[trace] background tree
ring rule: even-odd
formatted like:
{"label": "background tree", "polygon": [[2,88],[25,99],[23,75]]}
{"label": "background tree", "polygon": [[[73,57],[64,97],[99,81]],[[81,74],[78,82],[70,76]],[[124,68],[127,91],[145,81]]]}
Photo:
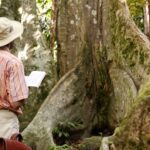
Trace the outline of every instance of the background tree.
{"label": "background tree", "polygon": [[19,9],[21,5],[21,1],[19,0],[13,0],[15,1],[11,0],[1,0],[0,17],[1,16],[8,16],[8,17],[16,20],[20,20],[20,15],[18,11],[18,9]]}
{"label": "background tree", "polygon": [[55,74],[53,67],[54,63],[53,59],[52,61],[52,56],[50,52],[49,46],[43,33],[42,34],[40,19],[38,15],[37,4],[36,0],[31,0],[33,1],[27,0],[22,0],[22,5],[21,20],[25,28],[24,29],[23,38],[21,39],[20,46],[21,47],[18,55],[24,62],[25,69],[26,73],[26,75],[30,75],[31,71],[36,70],[45,71],[46,73],[46,78],[43,83],[41,88],[40,89],[30,88],[30,96],[28,102],[25,109],[25,113],[23,117],[21,117],[22,127],[23,128],[31,121],[33,117],[36,113],[39,107],[46,97],[47,96],[50,89],[53,85],[55,80],[55,78],[53,74]]}
{"label": "background tree", "polygon": [[150,37],[150,1],[149,0],[145,0],[144,11],[144,28],[145,26],[144,30],[145,28],[144,32],[146,35]]}
{"label": "background tree", "polygon": [[[21,130],[25,128],[27,125],[32,119],[36,113],[41,104],[47,96],[49,91],[53,86],[57,79],[55,66],[55,60],[53,60],[52,55],[52,51],[51,53],[45,34],[41,31],[43,31],[43,28],[41,28],[42,24],[40,22],[39,10],[38,9],[36,0],[31,0],[33,1],[27,0],[24,1],[18,0],[13,1],[9,0],[2,0],[1,2],[0,15],[3,16],[20,21],[23,23],[24,27],[24,33],[22,37],[22,39],[18,39],[15,43],[15,48],[13,51],[13,53],[23,60],[23,61],[25,68],[26,75],[29,75],[31,71],[35,70],[39,70],[44,71],[47,73],[46,77],[40,89],[32,88],[30,88],[30,97],[28,98],[28,102],[26,106],[24,111],[24,115],[20,117],[21,123]],[[50,7],[49,10],[51,9]]]}

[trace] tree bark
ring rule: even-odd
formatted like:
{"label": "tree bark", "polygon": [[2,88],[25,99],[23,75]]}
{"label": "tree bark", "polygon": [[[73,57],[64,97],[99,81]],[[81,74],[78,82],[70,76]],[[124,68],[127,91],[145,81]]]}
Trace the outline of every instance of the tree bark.
{"label": "tree bark", "polygon": [[[65,47],[66,51],[74,50],[74,48],[78,50],[78,55],[73,55],[75,59],[74,68],[69,62],[68,64],[72,70],[62,78],[49,95],[36,116],[29,126],[24,130],[23,134],[27,142],[34,146],[38,149],[47,149],[49,145],[54,144],[52,134],[53,130],[57,125],[60,121],[65,122],[70,121],[80,126],[80,138],[86,137],[90,135],[93,128],[96,126],[100,128],[104,128],[108,125],[107,118],[107,112],[109,105],[110,98],[113,94],[110,78],[108,72],[106,60],[106,53],[102,51],[101,22],[102,17],[101,10],[101,2],[96,0],[92,1],[82,1],[78,2],[72,1],[62,1],[60,4],[61,9],[66,9],[61,7],[65,6],[64,5],[70,8],[73,7],[76,11],[75,15],[72,12],[72,16],[67,27],[65,22],[67,22],[69,16],[64,18],[65,11],[62,11],[60,16],[58,18],[58,22],[62,21],[58,26],[58,31],[63,30],[58,33],[59,44],[62,51]],[[73,34],[77,35],[73,41],[69,36]],[[65,32],[69,27],[73,28],[77,30],[68,30],[71,32]],[[71,60],[72,56],[70,54],[67,59]],[[66,37],[68,40],[67,42],[63,42]],[[41,137],[43,140],[41,144]],[[66,69],[64,73],[68,71]],[[78,127],[76,130],[79,131]],[[64,58],[63,56],[59,58]],[[29,136],[34,138],[29,138]]]}
{"label": "tree bark", "polygon": [[[149,53],[150,45],[149,41],[145,35],[138,29],[134,23],[131,18],[125,1],[118,1],[118,6],[116,10],[113,11],[117,12],[114,15],[114,21],[112,18],[111,26],[114,26],[115,32],[113,32],[114,36],[113,41],[107,43],[113,43],[113,50],[111,54],[109,50],[110,57],[113,62],[112,67],[116,66],[120,69],[125,71],[131,78],[137,88],[139,94],[135,97],[133,102],[128,105],[129,110],[127,111],[125,116],[127,116],[122,122],[116,130],[114,135],[111,137],[107,137],[102,140],[102,144],[100,150],[110,149],[111,150],[122,150],[126,149],[130,150],[137,149],[145,150],[149,149],[149,145],[146,141],[149,136],[149,130],[147,125],[149,124],[149,115],[147,109],[149,108],[148,99],[148,95],[149,80],[146,81],[147,85],[143,85],[143,81],[149,73],[149,68],[148,70],[149,62]],[[139,91],[139,86],[141,88]],[[125,93],[127,89],[123,92]],[[111,56],[113,52],[113,56]],[[117,61],[115,61],[116,59],[117,57]],[[108,144],[113,143],[115,144]],[[114,6],[116,5],[111,5]],[[131,97],[130,100],[131,102]]]}
{"label": "tree bark", "polygon": [[150,115],[149,109],[150,104],[149,95],[149,87],[150,85],[149,78],[144,85],[140,89],[138,97],[136,98],[136,102],[119,128],[115,131],[114,135],[110,138],[113,144],[111,145],[110,146],[110,150],[122,150],[126,149],[131,150],[135,149],[146,150],[150,149],[149,139],[150,137],[150,131],[149,127],[150,121],[149,117]]}
{"label": "tree bark", "polygon": [[[48,146],[54,144],[53,133],[53,129],[57,126],[59,122],[71,121],[71,122],[80,124],[80,138],[86,137],[90,135],[93,128],[96,126],[103,132],[107,129],[109,132],[121,124],[120,123],[137,100],[136,96],[144,79],[149,73],[149,67],[150,61],[149,57],[150,43],[146,36],[140,31],[132,20],[125,0],[110,0],[75,1],[69,0],[71,1],[61,1],[59,7],[61,12],[58,16],[58,29],[59,57],[62,58],[60,64],[62,71],[60,68],[60,76],[64,75],[63,77],[49,94],[36,116],[23,133],[26,142],[31,144],[38,150],[46,150]],[[116,147],[116,149],[121,150],[126,149],[133,150],[133,147],[123,146],[119,146],[122,144],[119,140],[120,136],[114,135],[119,142],[111,141],[115,143],[109,146],[109,138],[107,137],[102,140],[102,145],[101,149],[105,150],[105,144],[108,147]],[[123,140],[130,137],[134,132],[130,126],[130,123],[136,121],[137,117],[130,121],[130,116],[129,121],[126,122],[125,128],[127,132],[131,130],[131,134],[124,134],[125,129],[120,132],[123,136]],[[142,122],[140,118],[137,122],[138,129],[142,131],[138,134],[141,139],[143,148],[147,146],[141,136],[141,132],[146,130],[145,125],[139,126]],[[145,103],[141,108],[137,105],[137,110],[134,106],[131,115],[134,118],[134,112],[141,111],[138,116],[142,115],[142,108],[148,104],[145,99]],[[77,55],[73,54],[75,58],[74,63],[68,63],[72,58],[70,54],[72,49],[77,50]],[[148,111],[145,111],[143,121],[149,120]],[[77,35],[73,40],[69,35]],[[126,93],[129,95],[125,99]],[[150,136],[146,133],[146,138]],[[68,9],[72,7],[72,11]],[[65,58],[68,54],[69,58]],[[149,108],[149,104],[145,110]],[[119,118],[117,114],[121,114]],[[71,71],[70,68],[74,68]]]}
{"label": "tree bark", "polygon": [[144,9],[144,32],[149,38],[150,36],[150,1],[149,0],[145,0]]}
{"label": "tree bark", "polygon": [[21,130],[25,128],[33,118],[42,103],[47,96],[50,90],[54,85],[56,81],[55,73],[56,71],[50,50],[48,46],[48,42],[42,32],[41,29],[40,23],[37,12],[36,0],[23,0],[22,3],[22,7],[21,20],[24,26],[24,33],[23,33],[21,41],[17,43],[19,44],[16,46],[19,47],[18,55],[23,61],[26,74],[27,75],[28,75],[33,71],[39,70],[40,71],[45,71],[46,73],[46,77],[39,89],[32,87],[30,87],[30,95],[28,99],[28,102],[24,110],[24,115],[20,117],[21,123]]}
{"label": "tree bark", "polygon": [[19,0],[3,0],[1,1],[0,12],[0,16],[2,17],[6,16],[4,17],[8,17],[15,20],[20,20],[20,16],[19,9],[21,6],[21,1]]}

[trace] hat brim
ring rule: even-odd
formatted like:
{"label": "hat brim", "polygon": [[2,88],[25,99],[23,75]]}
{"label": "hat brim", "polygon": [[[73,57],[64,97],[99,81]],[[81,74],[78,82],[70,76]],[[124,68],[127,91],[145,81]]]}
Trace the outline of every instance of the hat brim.
{"label": "hat brim", "polygon": [[10,43],[16,39],[17,38],[21,36],[23,32],[23,26],[20,22],[14,21],[10,20],[12,21],[9,21],[9,24],[12,25],[13,29],[11,33],[8,34],[8,36],[1,40],[0,41],[0,47],[4,46]]}

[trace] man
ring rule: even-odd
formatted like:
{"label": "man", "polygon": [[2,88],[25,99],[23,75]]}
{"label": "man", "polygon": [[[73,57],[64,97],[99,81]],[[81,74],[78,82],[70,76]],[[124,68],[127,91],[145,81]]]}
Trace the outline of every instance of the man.
{"label": "man", "polygon": [[16,57],[10,53],[10,52],[12,48],[12,43],[16,38],[20,37],[23,32],[23,27],[20,22],[10,20],[4,17],[0,17],[0,137],[11,139],[9,138],[15,133],[19,133],[19,123],[17,115],[22,114],[22,112],[21,107],[24,103],[28,96],[28,88],[25,82],[24,71],[23,65],[21,61]]}

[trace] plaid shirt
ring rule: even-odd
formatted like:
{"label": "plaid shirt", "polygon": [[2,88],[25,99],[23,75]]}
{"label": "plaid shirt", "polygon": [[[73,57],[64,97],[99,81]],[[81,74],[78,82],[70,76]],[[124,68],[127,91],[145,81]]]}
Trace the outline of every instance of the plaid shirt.
{"label": "plaid shirt", "polygon": [[18,114],[21,114],[22,112],[21,108],[20,108],[17,110],[16,110],[12,107],[11,103],[14,102],[24,99],[26,99],[28,96],[28,88],[25,81],[23,64],[22,63],[18,58],[13,55],[8,51],[6,51],[0,50],[0,109],[8,109]]}

